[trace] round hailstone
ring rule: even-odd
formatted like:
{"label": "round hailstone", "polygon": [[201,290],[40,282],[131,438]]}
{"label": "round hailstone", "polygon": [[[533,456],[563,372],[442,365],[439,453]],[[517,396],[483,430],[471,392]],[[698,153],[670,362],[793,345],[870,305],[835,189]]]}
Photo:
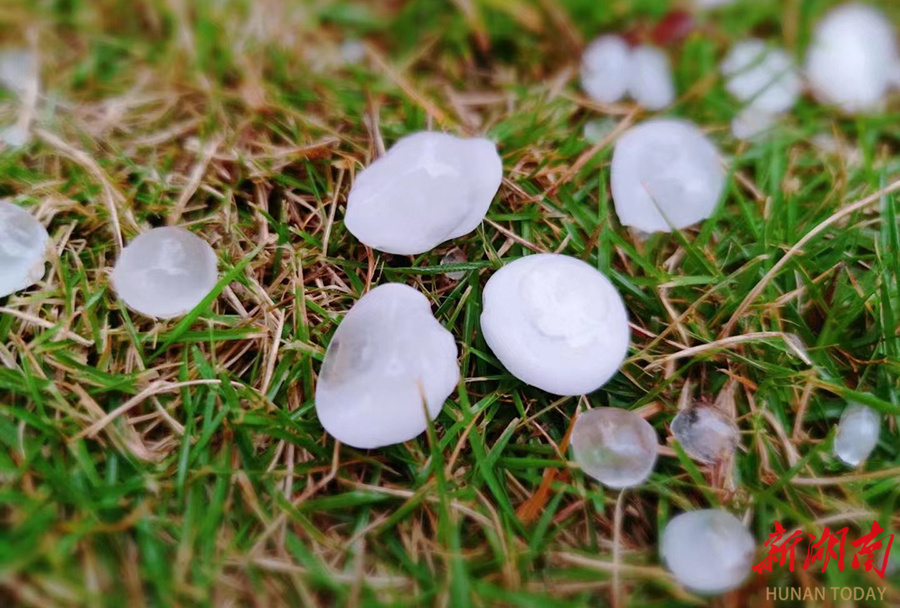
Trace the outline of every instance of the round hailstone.
{"label": "round hailstone", "polygon": [[582,87],[589,97],[599,103],[614,103],[622,99],[627,93],[631,77],[631,51],[627,42],[621,37],[614,35],[604,35],[591,42],[586,48],[581,59],[580,75]]}
{"label": "round hailstone", "polygon": [[443,242],[471,232],[481,223],[502,180],[502,162],[492,141],[481,138],[468,139],[437,132],[419,132],[400,139],[385,155],[374,162],[357,176],[348,197],[345,224],[349,231],[361,241],[374,249],[393,254],[414,255],[426,252]]}
{"label": "round hailstone", "polygon": [[28,288],[41,279],[44,274],[49,235],[43,225],[25,210],[10,202],[0,200],[0,298]]}
{"label": "round hailstone", "polygon": [[625,306],[613,284],[600,272],[578,259],[558,254],[536,254],[519,259],[504,266],[489,279],[483,290],[482,330],[487,343],[499,360],[513,375],[529,384],[558,395],[578,395],[591,392],[601,387],[617,372],[626,356],[630,334]]}
{"label": "round hailstone", "polygon": [[128,308],[150,317],[168,319],[180,316],[192,310],[211,292],[217,282],[217,258],[212,248],[205,240],[182,228],[160,226],[138,236],[123,249],[115,265],[112,275],[113,287]]}
{"label": "round hailstone", "polygon": [[315,403],[319,419],[326,431],[343,443],[361,449],[375,448],[403,442],[416,437],[427,429],[426,408],[430,419],[435,419],[460,379],[456,345],[452,335],[432,315],[429,302],[424,295],[404,284],[391,283],[378,286],[360,299],[348,312],[336,331],[327,349],[316,388]]}
{"label": "round hailstone", "polygon": [[670,105],[675,101],[676,93],[668,57],[662,50],[649,46],[638,46],[631,52],[631,76],[629,84],[629,92],[632,98],[640,105],[649,110],[659,110]]}
{"label": "round hailstone", "polygon": [[657,119],[644,122],[630,129],[618,139],[614,151],[611,169],[611,188],[617,214],[622,224],[647,233],[666,232],[687,227],[709,217],[719,202],[725,183],[725,174],[718,149],[692,122],[667,119]]}
{"label": "round hailstone", "polygon": [[687,454],[696,460],[706,464],[713,464],[724,460],[733,454],[738,443],[738,430],[732,421],[716,408],[703,406],[698,406],[684,409],[676,415],[671,424],[671,430],[673,435],[679,442]]}
{"label": "round hailstone", "polygon": [[727,592],[740,586],[751,571],[755,550],[754,539],[741,521],[726,511],[718,509],[708,509],[683,513],[671,519],[663,531],[660,550],[663,561],[681,585],[701,594],[717,594]]}
{"label": "round hailstone", "polygon": [[656,433],[648,422],[632,411],[609,407],[596,408],[581,414],[577,418],[572,433],[571,442],[575,460],[586,473],[606,486],[617,489],[637,485],[645,481],[652,471],[657,457],[658,443]]}
{"label": "round hailstone", "polygon": [[850,113],[878,110],[882,106],[886,94],[891,87],[900,58],[895,31],[889,19],[877,9],[865,4],[851,3],[839,6],[828,13],[817,25],[806,58],[806,72],[811,87],[818,98],[825,103],[833,104]]}
{"label": "round hailstone", "polygon": [[876,446],[879,438],[881,422],[881,416],[870,408],[857,403],[850,403],[842,413],[834,443],[834,453],[842,461],[849,466],[856,467],[864,463]]}

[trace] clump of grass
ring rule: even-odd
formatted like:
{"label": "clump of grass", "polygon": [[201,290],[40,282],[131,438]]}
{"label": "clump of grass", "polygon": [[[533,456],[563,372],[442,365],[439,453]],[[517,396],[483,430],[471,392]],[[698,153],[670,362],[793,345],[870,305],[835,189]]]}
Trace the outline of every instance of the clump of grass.
{"label": "clump of grass", "polygon": [[[664,0],[618,3],[499,0],[436,4],[430,0],[188,3],[74,0],[13,6],[0,17],[6,37],[36,32],[45,82],[44,114],[33,145],[0,153],[0,193],[29,208],[48,226],[57,249],[40,288],[0,301],[0,604],[18,606],[327,606],[478,605],[482,606],[691,605],[698,601],[678,588],[657,562],[657,532],[678,510],[721,505],[747,518],[758,541],[767,538],[775,520],[818,533],[825,524],[865,532],[873,518],[892,531],[898,522],[896,415],[900,412],[900,244],[896,212],[898,124],[895,102],[884,116],[844,119],[806,100],[768,141],[737,144],[726,131],[735,109],[716,76],[716,62],[731,41],[752,33],[778,37],[799,54],[814,20],[829,3],[750,3],[707,17],[703,30],[672,51],[682,97],[671,112],[702,124],[732,157],[727,197],[715,216],[694,230],[638,241],[618,226],[607,191],[611,146],[584,143],[581,125],[600,111],[618,119],[621,128],[644,117],[631,107],[594,108],[570,84],[580,43],[601,31],[655,21],[672,7]],[[426,437],[372,453],[336,447],[314,417],[314,375],[341,314],[371,285],[388,281],[410,282],[430,296],[438,317],[459,338],[463,381]],[[493,268],[534,251],[559,251],[582,258],[613,278],[634,320],[632,353],[621,373],[600,392],[581,399],[556,399],[520,384],[498,364],[479,333],[481,287]],[[397,137],[423,127],[486,133],[499,142],[507,178],[480,230],[456,242],[467,253],[467,278],[456,284],[443,279],[442,249],[410,259],[367,251],[342,226],[343,203],[354,174]],[[717,399],[743,432],[734,469],[701,470],[676,446],[667,447],[647,485],[622,497],[567,466],[566,437],[574,411],[587,405],[635,408],[665,437],[679,403]],[[108,272],[123,240],[175,218],[209,240],[221,258],[219,294],[180,322],[157,323],[128,314],[109,289]],[[863,472],[845,471],[830,455],[830,429],[851,397],[888,416],[881,442]],[[761,602],[768,584],[874,585],[882,582],[855,569],[778,573],[721,600],[723,606]],[[346,38],[366,38],[370,55],[361,65],[341,65],[339,45]],[[859,152],[854,159],[810,144],[821,133],[834,133]],[[895,578],[884,582],[893,603],[900,595]]]}

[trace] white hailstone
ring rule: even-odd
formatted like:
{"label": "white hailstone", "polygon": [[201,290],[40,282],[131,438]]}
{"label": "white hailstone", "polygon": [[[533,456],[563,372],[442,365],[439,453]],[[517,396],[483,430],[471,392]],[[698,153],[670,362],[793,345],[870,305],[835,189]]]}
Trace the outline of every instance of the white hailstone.
{"label": "white hailstone", "polygon": [[813,91],[822,102],[835,105],[850,113],[878,110],[883,104],[885,96],[893,84],[900,57],[894,28],[888,18],[879,10],[866,4],[850,3],[839,6],[828,13],[817,25],[806,58],[806,73]]}
{"label": "white hailstone", "polygon": [[180,316],[192,310],[211,292],[217,282],[217,258],[211,246],[200,237],[183,228],[171,227],[162,227],[152,229],[138,236],[123,249],[115,265],[111,279],[114,288],[127,307],[147,316],[164,319]]}
{"label": "white hailstone", "polygon": [[[453,248],[444,255],[440,261],[440,265],[454,265],[463,264],[467,262],[466,254],[459,248]],[[466,270],[460,270],[458,271],[445,272],[445,276],[452,281],[461,281],[466,275]]]}
{"label": "white hailstone", "polygon": [[592,144],[597,144],[603,141],[610,135],[617,125],[617,121],[611,118],[594,118],[586,122],[583,127],[583,136],[586,141]]}
{"label": "white hailstone", "polygon": [[49,236],[42,224],[25,210],[10,202],[0,200],[0,298],[25,289],[33,285],[42,278],[44,273]]}
{"label": "white hailstone", "polygon": [[732,130],[736,137],[747,140],[772,126],[776,116],[790,110],[796,103],[802,93],[803,83],[799,70],[790,55],[783,49],[771,47],[764,40],[750,39],[735,44],[726,56],[720,67],[726,79],[726,89],[745,106],[732,124]]}
{"label": "white hailstone", "polygon": [[842,461],[849,466],[856,467],[864,463],[876,446],[878,441],[881,423],[881,416],[869,407],[856,403],[850,403],[845,409],[841,416],[834,442],[834,453]]}
{"label": "white hailstone", "polygon": [[640,484],[648,478],[656,462],[658,443],[656,434],[651,425],[639,415],[631,411],[610,407],[591,409],[577,417],[571,437],[571,442],[575,460],[586,473],[608,487],[619,489]]}
{"label": "white hailstone", "polygon": [[663,561],[681,585],[701,594],[720,594],[739,587],[751,571],[756,547],[753,537],[741,521],[726,511],[719,509],[706,509],[679,514],[668,522],[662,534],[660,552]]}
{"label": "white hailstone", "polygon": [[738,430],[734,424],[726,415],[716,408],[705,406],[697,406],[684,409],[676,415],[671,424],[671,430],[673,435],[679,442],[687,454],[696,460],[706,464],[711,464],[725,460],[733,454],[738,443]]}
{"label": "white hailstone", "polygon": [[626,355],[630,336],[627,313],[621,297],[611,282],[592,266],[575,258],[557,254],[537,254],[521,258],[504,266],[489,279],[483,290],[482,330],[487,343],[499,360],[513,375],[529,384],[558,395],[578,395],[591,392],[601,387],[617,372]]}
{"label": "white hailstone", "polygon": [[666,232],[687,227],[709,217],[717,206],[725,184],[725,174],[718,148],[690,121],[666,119],[656,119],[644,122],[630,129],[620,137],[615,146],[611,168],[611,188],[616,211],[621,223],[647,233]]}
{"label": "white hailstone", "polygon": [[429,300],[419,292],[405,284],[389,283],[377,287],[361,298],[344,317],[328,346],[316,387],[315,404],[319,419],[326,431],[343,443],[361,449],[375,448],[403,442],[416,437],[427,429],[426,408],[430,419],[435,419],[460,379],[456,345],[452,335],[432,315]]}
{"label": "white hailstone", "polygon": [[676,93],[668,57],[662,50],[649,46],[638,46],[631,52],[631,77],[629,83],[629,92],[632,98],[640,105],[649,110],[659,110],[670,105],[675,101]]}
{"label": "white hailstone", "polygon": [[614,35],[604,35],[591,42],[586,48],[581,59],[580,74],[582,87],[589,97],[598,103],[613,103],[618,101],[626,95],[632,77],[631,52],[628,44],[622,37]]}
{"label": "white hailstone", "polygon": [[502,180],[502,162],[492,141],[482,138],[461,138],[438,132],[419,132],[400,139],[385,155],[374,162],[357,176],[348,197],[345,224],[350,232],[366,245],[387,253],[411,255],[427,252],[443,242],[471,232],[481,223]]}

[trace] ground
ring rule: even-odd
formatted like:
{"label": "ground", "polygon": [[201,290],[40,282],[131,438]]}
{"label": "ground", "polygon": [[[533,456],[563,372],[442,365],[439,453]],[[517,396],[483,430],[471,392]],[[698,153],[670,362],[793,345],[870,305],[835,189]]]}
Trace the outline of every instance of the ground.
{"label": "ground", "polygon": [[[585,41],[606,30],[646,32],[674,6],[665,0],[454,0],[361,1],[17,0],[0,9],[0,38],[5,46],[31,46],[40,52],[43,91],[30,144],[0,152],[0,192],[33,212],[49,228],[55,251],[41,284],[0,302],[0,604],[11,606],[643,606],[689,606],[707,602],[679,588],[658,561],[658,533],[674,513],[719,505],[745,520],[761,546],[778,521],[813,534],[847,525],[856,539],[876,520],[892,531],[898,528],[900,453],[896,417],[900,412],[900,239],[897,220],[900,126],[896,100],[884,115],[846,118],[806,97],[767,140],[736,143],[727,127],[736,112],[715,66],[732,41],[758,34],[801,56],[814,22],[833,3],[823,0],[749,2],[701,17],[686,41],[669,45],[681,98],[667,113],[697,121],[721,147],[730,166],[726,195],[715,216],[694,229],[642,240],[619,225],[608,194],[611,142],[588,143],[582,126],[597,116],[613,117],[618,131],[647,116],[631,105],[593,106],[577,89],[577,59]],[[343,313],[371,286],[390,281],[408,282],[427,294],[438,318],[458,339],[463,380],[426,437],[374,452],[335,446],[316,419],[312,392],[325,348]],[[533,251],[558,251],[583,259],[608,275],[623,294],[633,323],[632,347],[622,371],[600,391],[579,399],[551,397],[512,378],[493,357],[478,328],[482,288],[494,268]],[[388,256],[364,248],[343,226],[344,202],[355,175],[396,138],[420,128],[489,136],[499,143],[506,179],[479,230],[420,257]],[[184,319],[160,323],[131,313],[115,298],[108,276],[121,245],[144,229],[169,223],[183,224],[209,240],[219,256],[222,281],[207,301]],[[569,462],[565,436],[577,410],[602,405],[637,410],[651,422],[665,447],[648,483],[621,495],[590,480]],[[669,424],[680,406],[712,400],[734,417],[742,436],[734,466],[708,470],[691,461],[670,439]],[[900,581],[848,568],[821,573],[780,567],[715,602],[721,606],[764,605],[767,586],[886,587],[885,605],[900,602]],[[885,415],[880,444],[862,470],[847,470],[830,455],[835,423],[848,400],[863,402]],[[448,281],[438,261],[455,244],[467,253],[464,281]],[[358,64],[342,60],[341,44],[364,39],[367,53]],[[897,23],[900,4],[879,1]]]}

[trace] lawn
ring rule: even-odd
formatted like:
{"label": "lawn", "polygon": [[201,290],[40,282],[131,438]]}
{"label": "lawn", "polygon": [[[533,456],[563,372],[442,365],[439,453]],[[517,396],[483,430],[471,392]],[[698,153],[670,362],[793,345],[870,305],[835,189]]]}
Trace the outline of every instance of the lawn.
{"label": "lawn", "polygon": [[[56,251],[39,286],[0,300],[0,605],[37,607],[620,606],[765,605],[767,587],[886,588],[882,605],[900,605],[900,579],[852,568],[752,574],[742,589],[710,601],[680,588],[659,561],[657,540],[668,519],[683,511],[719,506],[745,520],[760,547],[778,522],[818,535],[826,525],[858,539],[876,520],[892,532],[900,527],[900,221],[900,99],[879,115],[846,117],[806,97],[768,139],[738,143],[728,127],[737,110],[717,72],[730,43],[754,34],[779,43],[801,58],[815,21],[834,3],[827,0],[758,0],[697,16],[697,28],[684,42],[669,46],[680,98],[665,114],[692,119],[720,146],[728,161],[727,191],[714,217],[689,230],[642,239],[620,226],[608,192],[612,137],[649,115],[630,103],[600,107],[586,100],[577,85],[578,58],[586,41],[607,30],[646,33],[676,4],[667,0],[359,0],[12,0],[0,7],[0,43],[39,50],[43,86],[30,144],[0,151],[0,194],[25,207],[47,226]],[[427,434],[401,445],[366,452],[339,445],[324,433],[313,408],[316,373],[341,317],[368,288],[387,282],[406,282],[425,293],[459,345],[462,381]],[[632,341],[625,367],[604,389],[580,398],[556,398],[514,379],[490,353],[479,328],[482,287],[495,268],[532,252],[560,252],[583,259],[607,275],[622,293],[632,321]],[[503,158],[504,183],[478,231],[421,256],[391,256],[367,249],[344,229],[344,204],[355,175],[401,136],[423,128],[491,137]],[[218,254],[221,280],[211,297],[186,317],[161,323],[128,311],[112,291],[108,275],[122,245],[150,226],[184,225],[208,240]],[[637,410],[654,426],[664,447],[648,482],[623,493],[602,487],[571,464],[566,435],[578,410],[606,406]],[[733,467],[702,467],[672,441],[668,425],[681,406],[712,401],[735,418],[742,440]],[[835,425],[848,400],[863,403],[884,414],[880,443],[864,468],[849,470],[831,455]],[[466,251],[465,279],[451,282],[438,262],[455,245]],[[585,141],[583,125],[598,116],[616,121],[610,139]],[[875,2],[900,24],[900,3]],[[5,117],[14,99],[0,92]]]}

